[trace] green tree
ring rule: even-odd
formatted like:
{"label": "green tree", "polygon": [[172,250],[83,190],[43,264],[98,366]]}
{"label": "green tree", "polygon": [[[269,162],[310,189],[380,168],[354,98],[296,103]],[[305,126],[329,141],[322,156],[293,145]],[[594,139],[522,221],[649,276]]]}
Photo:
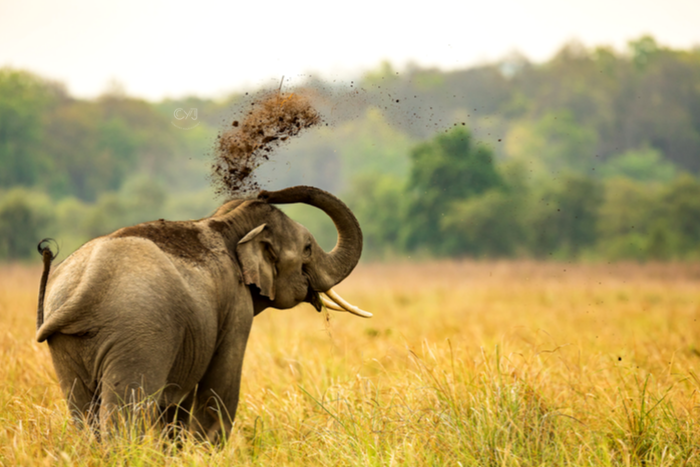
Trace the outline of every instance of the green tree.
{"label": "green tree", "polygon": [[14,260],[31,258],[37,255],[36,248],[39,241],[46,236],[43,231],[52,219],[48,207],[48,199],[42,193],[34,193],[22,188],[14,188],[0,198],[0,259]]}
{"label": "green tree", "polygon": [[480,144],[475,144],[469,131],[462,127],[457,127],[415,147],[411,152],[412,165],[407,190],[408,204],[404,243],[409,250],[425,250],[438,255],[456,255],[468,253],[470,249],[469,243],[460,233],[442,228],[442,219],[450,210],[453,203],[463,201],[492,189],[503,185],[503,181],[495,168],[492,149]]}
{"label": "green tree", "polygon": [[441,226],[443,231],[463,235],[464,248],[477,257],[511,257],[518,254],[518,250],[525,246],[523,239],[527,237],[521,218],[522,200],[507,191],[497,189],[493,189],[481,195],[473,197],[463,201],[457,201],[453,203],[447,215],[442,219]]}
{"label": "green tree", "polygon": [[607,160],[601,167],[599,171],[601,176],[607,178],[622,177],[642,182],[656,182],[667,183],[673,180],[677,174],[677,170],[674,164],[663,159],[659,151],[649,147],[638,150],[631,150]]}
{"label": "green tree", "polygon": [[597,161],[596,154],[597,135],[595,131],[578,123],[572,113],[568,111],[563,111],[549,114],[533,122],[525,120],[515,124],[507,135],[506,148],[508,155],[514,159],[525,162],[530,166],[533,176],[537,178],[548,178],[570,172],[588,176],[592,174]]}
{"label": "green tree", "polygon": [[128,214],[125,220],[129,224],[135,224],[163,217],[162,211],[166,201],[167,196],[163,187],[158,181],[143,175],[136,175],[125,181],[119,193],[124,202]]}
{"label": "green tree", "polygon": [[163,167],[162,173],[169,169],[167,149],[171,143],[158,143],[165,138],[161,135],[167,130],[167,122],[144,102],[125,99],[121,103],[115,98],[105,98],[97,102],[77,101],[68,102],[56,109],[48,126],[46,148],[50,154],[54,173],[49,182],[52,192],[59,196],[73,195],[85,201],[95,201],[102,192],[118,190],[129,175],[137,171],[144,171],[151,176],[159,175],[158,166]]}
{"label": "green tree", "polygon": [[644,69],[646,66],[656,53],[658,53],[660,48],[654,38],[648,35],[644,35],[638,39],[634,40],[628,42],[628,50],[631,56],[633,63],[640,69]]}
{"label": "green tree", "polygon": [[594,244],[597,238],[596,229],[600,205],[603,198],[602,186],[592,179],[578,175],[567,175],[541,188],[540,192],[534,195],[533,202],[528,212],[527,228],[532,232],[532,251],[537,256],[543,257],[554,256],[574,258],[586,248]]}
{"label": "green tree", "polygon": [[406,200],[403,180],[395,176],[378,173],[368,173],[356,177],[351,186],[344,196],[363,227],[364,243],[364,257],[371,258],[381,258],[401,253],[401,233],[404,227],[406,216]]}
{"label": "green tree", "polygon": [[129,218],[130,213],[126,201],[115,192],[106,192],[101,194],[96,202],[92,205],[90,210],[85,217],[83,221],[83,227],[88,238],[93,238],[107,234],[120,228],[130,225]]}
{"label": "green tree", "polygon": [[679,256],[692,252],[696,254],[700,252],[700,181],[688,174],[680,177],[667,187],[661,197],[661,211],[658,222],[663,222],[670,232],[669,237],[677,237],[679,250],[675,253]]}
{"label": "green tree", "polygon": [[617,177],[606,181],[604,185],[604,195],[598,212],[597,231],[597,250],[603,257],[615,260],[628,259],[644,260],[650,257],[649,247],[649,241],[653,228],[654,221],[658,215],[659,189],[651,189],[647,184],[636,181],[630,178]]}
{"label": "green tree", "polygon": [[44,167],[47,157],[42,144],[44,133],[44,117],[53,101],[55,89],[39,77],[27,72],[2,67],[0,75],[0,187],[31,186],[38,182],[45,172]]}
{"label": "green tree", "polygon": [[379,87],[383,86],[388,87],[392,85],[396,85],[400,81],[399,74],[389,61],[383,60],[377,69],[366,72],[362,78],[361,83],[362,87]]}
{"label": "green tree", "polygon": [[530,200],[531,189],[527,180],[527,166],[519,161],[509,161],[498,166],[504,185],[463,201],[453,202],[449,213],[442,219],[441,228],[464,235],[465,243],[470,247],[470,254],[481,257],[510,257],[526,254],[531,234],[525,227],[526,215]]}

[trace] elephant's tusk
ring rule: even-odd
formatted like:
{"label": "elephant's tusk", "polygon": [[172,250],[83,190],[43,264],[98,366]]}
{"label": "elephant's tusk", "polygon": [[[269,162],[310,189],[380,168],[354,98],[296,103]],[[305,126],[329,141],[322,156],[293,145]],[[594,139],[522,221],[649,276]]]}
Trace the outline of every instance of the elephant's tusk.
{"label": "elephant's tusk", "polygon": [[338,311],[346,312],[348,310],[346,310],[336,303],[334,302],[329,298],[321,294],[319,294],[322,304],[326,307],[333,310]]}
{"label": "elephant's tusk", "polygon": [[347,311],[361,317],[370,318],[374,315],[372,313],[365,311],[351,304],[346,301],[336,293],[332,288],[325,292],[328,297],[334,301],[341,307]]}

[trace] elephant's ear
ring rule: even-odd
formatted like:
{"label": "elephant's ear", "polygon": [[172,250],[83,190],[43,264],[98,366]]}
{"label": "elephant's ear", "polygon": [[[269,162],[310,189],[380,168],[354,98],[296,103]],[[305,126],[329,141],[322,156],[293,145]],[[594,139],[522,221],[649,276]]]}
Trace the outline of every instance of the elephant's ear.
{"label": "elephant's ear", "polygon": [[238,242],[237,249],[237,253],[246,285],[254,284],[259,288],[262,295],[274,300],[274,288],[275,268],[269,251],[270,243],[261,236],[266,224],[262,224],[249,232]]}

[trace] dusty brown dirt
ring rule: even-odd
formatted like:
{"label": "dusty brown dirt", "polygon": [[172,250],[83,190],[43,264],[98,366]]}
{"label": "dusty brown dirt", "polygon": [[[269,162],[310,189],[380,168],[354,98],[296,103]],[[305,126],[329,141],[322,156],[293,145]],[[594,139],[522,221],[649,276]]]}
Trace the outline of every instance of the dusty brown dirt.
{"label": "dusty brown dirt", "polygon": [[199,235],[201,231],[189,222],[172,222],[161,220],[123,228],[109,235],[110,238],[139,237],[150,240],[166,253],[178,257],[194,262],[202,262],[210,252],[200,239]]}
{"label": "dusty brown dirt", "polygon": [[233,120],[231,127],[219,135],[215,149],[215,159],[212,169],[212,178],[217,194],[235,198],[241,197],[259,190],[260,186],[254,175],[254,170],[267,160],[278,147],[304,130],[320,124],[322,119],[319,113],[312,105],[309,99],[300,93],[282,93],[276,91],[264,95],[250,103],[250,109],[241,120]]}

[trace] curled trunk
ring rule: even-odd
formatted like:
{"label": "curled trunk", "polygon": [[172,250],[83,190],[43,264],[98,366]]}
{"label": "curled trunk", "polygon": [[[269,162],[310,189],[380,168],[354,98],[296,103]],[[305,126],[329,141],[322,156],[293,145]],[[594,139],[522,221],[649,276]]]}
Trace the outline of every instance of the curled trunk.
{"label": "curled trunk", "polygon": [[304,203],[318,208],[324,211],[335,224],[338,234],[338,240],[336,245],[329,254],[318,248],[318,257],[314,263],[312,280],[314,289],[318,291],[325,292],[348,276],[357,264],[361,255],[363,243],[362,232],[358,221],[349,208],[340,199],[325,191],[311,186],[298,186],[272,192],[264,191],[259,194],[258,198],[272,204],[281,204]]}

